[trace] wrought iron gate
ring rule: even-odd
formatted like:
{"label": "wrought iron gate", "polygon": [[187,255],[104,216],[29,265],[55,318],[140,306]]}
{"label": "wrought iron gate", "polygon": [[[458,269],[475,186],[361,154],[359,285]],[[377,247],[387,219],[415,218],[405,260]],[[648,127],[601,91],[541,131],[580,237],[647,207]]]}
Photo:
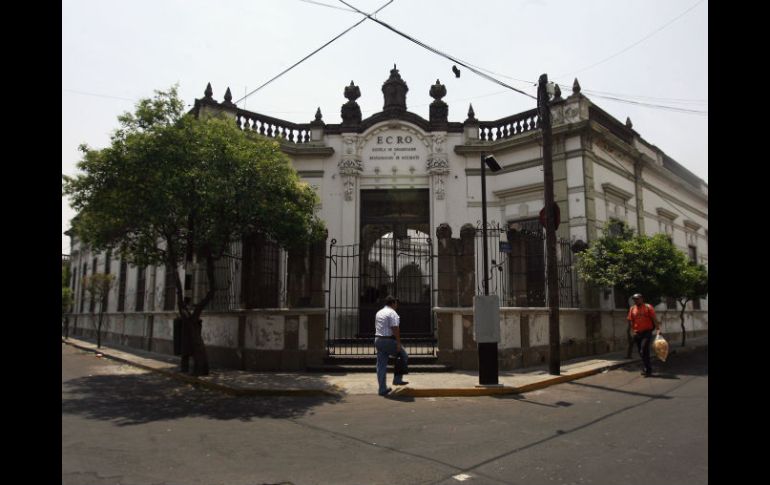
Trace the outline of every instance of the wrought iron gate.
{"label": "wrought iron gate", "polygon": [[[401,318],[401,340],[411,355],[435,355],[435,317],[432,311],[433,303],[433,253],[432,240],[424,233],[413,229],[391,230],[376,238],[364,236],[365,242],[351,245],[336,245],[336,239],[332,239],[328,253],[327,355],[373,355],[374,323],[375,314],[383,306],[385,297],[390,293],[399,299],[398,312]],[[380,227],[369,235],[386,231],[388,227]]]}

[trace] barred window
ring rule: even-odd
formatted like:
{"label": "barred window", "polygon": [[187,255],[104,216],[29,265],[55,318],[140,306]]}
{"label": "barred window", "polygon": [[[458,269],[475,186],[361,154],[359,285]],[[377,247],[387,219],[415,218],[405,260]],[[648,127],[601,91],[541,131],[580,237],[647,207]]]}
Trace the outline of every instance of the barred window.
{"label": "barred window", "polygon": [[146,278],[146,267],[138,267],[136,290],[136,298],[135,311],[139,312],[144,311],[144,306]]}
{"label": "barred window", "polygon": [[[105,274],[110,274],[111,270],[111,250],[107,250],[105,257]],[[108,291],[103,297],[104,311],[107,311],[109,306],[109,300],[110,292]]]}
{"label": "barred window", "polygon": [[667,309],[672,310],[676,310],[677,308],[677,300],[674,298],[670,297],[666,297],[665,301],[666,303]]}
{"label": "barred window", "polygon": [[[688,248],[689,258],[692,263],[697,264],[698,261],[697,256],[697,247],[693,245],[689,245]],[[701,310],[700,298],[696,298],[692,300],[692,305],[694,310]]]}
{"label": "barred window", "polygon": [[532,218],[508,223],[508,241],[511,248],[508,267],[511,299],[513,306],[546,307],[545,243],[543,230],[537,218]]}
{"label": "barred window", "polygon": [[626,309],[630,308],[629,301],[628,302],[630,295],[618,288],[614,288],[614,303],[616,309]]}
{"label": "barred window", "polygon": [[165,268],[164,300],[164,311],[173,311],[176,303],[176,285],[175,287],[176,273],[175,268],[167,264]]}
{"label": "barred window", "polygon": [[125,311],[126,280],[127,278],[127,265],[126,261],[122,259],[120,265],[119,271],[118,290],[118,304],[117,311],[121,312]]}
{"label": "barred window", "polygon": [[[89,310],[92,314],[93,313],[95,312],[95,298],[93,293],[91,293],[90,298]],[[97,264],[97,257],[93,258],[92,275],[96,274]]]}
{"label": "barred window", "polygon": [[87,271],[87,263],[84,263],[81,275],[81,285],[80,308],[80,313],[84,312],[86,285],[85,286],[86,281]]}
{"label": "barred window", "polygon": [[243,268],[242,277],[243,299],[245,308],[275,308],[279,307],[281,285],[280,284],[280,259],[281,253],[279,245],[262,234],[245,237],[243,243]]}

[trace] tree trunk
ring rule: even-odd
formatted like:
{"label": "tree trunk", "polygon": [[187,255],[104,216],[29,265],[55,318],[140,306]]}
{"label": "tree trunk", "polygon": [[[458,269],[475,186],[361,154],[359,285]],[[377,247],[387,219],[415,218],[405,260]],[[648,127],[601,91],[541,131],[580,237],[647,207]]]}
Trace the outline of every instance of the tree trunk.
{"label": "tree trunk", "polygon": [[202,337],[202,319],[193,319],[192,324],[193,331],[192,334],[192,345],[193,367],[191,375],[196,376],[209,375],[209,367],[206,349]]}
{"label": "tree trunk", "polygon": [[687,300],[685,300],[682,304],[682,308],[680,312],[680,319],[682,334],[682,341],[681,346],[684,347],[685,345],[686,338],[685,327],[685,323],[684,316]]}
{"label": "tree trunk", "polygon": [[191,356],[193,360],[193,365],[191,375],[198,376],[209,374],[209,367],[206,349],[202,337],[202,319],[195,320],[193,316],[182,319],[182,350],[180,370],[184,372],[190,372],[189,359]]}

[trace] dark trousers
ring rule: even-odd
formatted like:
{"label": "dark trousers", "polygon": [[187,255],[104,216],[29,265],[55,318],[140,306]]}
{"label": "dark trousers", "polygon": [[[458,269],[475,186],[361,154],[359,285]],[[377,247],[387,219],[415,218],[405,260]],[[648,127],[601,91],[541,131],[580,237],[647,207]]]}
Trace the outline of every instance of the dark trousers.
{"label": "dark trousers", "polygon": [[652,372],[650,355],[650,351],[652,338],[652,330],[647,330],[635,334],[633,338],[643,362],[644,372],[648,374]]}

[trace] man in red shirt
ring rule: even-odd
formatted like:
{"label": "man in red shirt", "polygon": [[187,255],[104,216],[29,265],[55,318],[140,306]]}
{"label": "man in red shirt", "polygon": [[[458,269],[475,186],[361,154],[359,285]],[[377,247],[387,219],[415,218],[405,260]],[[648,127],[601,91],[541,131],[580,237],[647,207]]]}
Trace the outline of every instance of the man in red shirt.
{"label": "man in red shirt", "polygon": [[643,362],[644,368],[642,374],[645,378],[652,375],[650,356],[650,349],[652,338],[652,330],[655,329],[659,334],[660,323],[651,304],[644,303],[643,295],[637,293],[632,296],[634,303],[630,309],[627,318],[629,321],[633,338]]}

